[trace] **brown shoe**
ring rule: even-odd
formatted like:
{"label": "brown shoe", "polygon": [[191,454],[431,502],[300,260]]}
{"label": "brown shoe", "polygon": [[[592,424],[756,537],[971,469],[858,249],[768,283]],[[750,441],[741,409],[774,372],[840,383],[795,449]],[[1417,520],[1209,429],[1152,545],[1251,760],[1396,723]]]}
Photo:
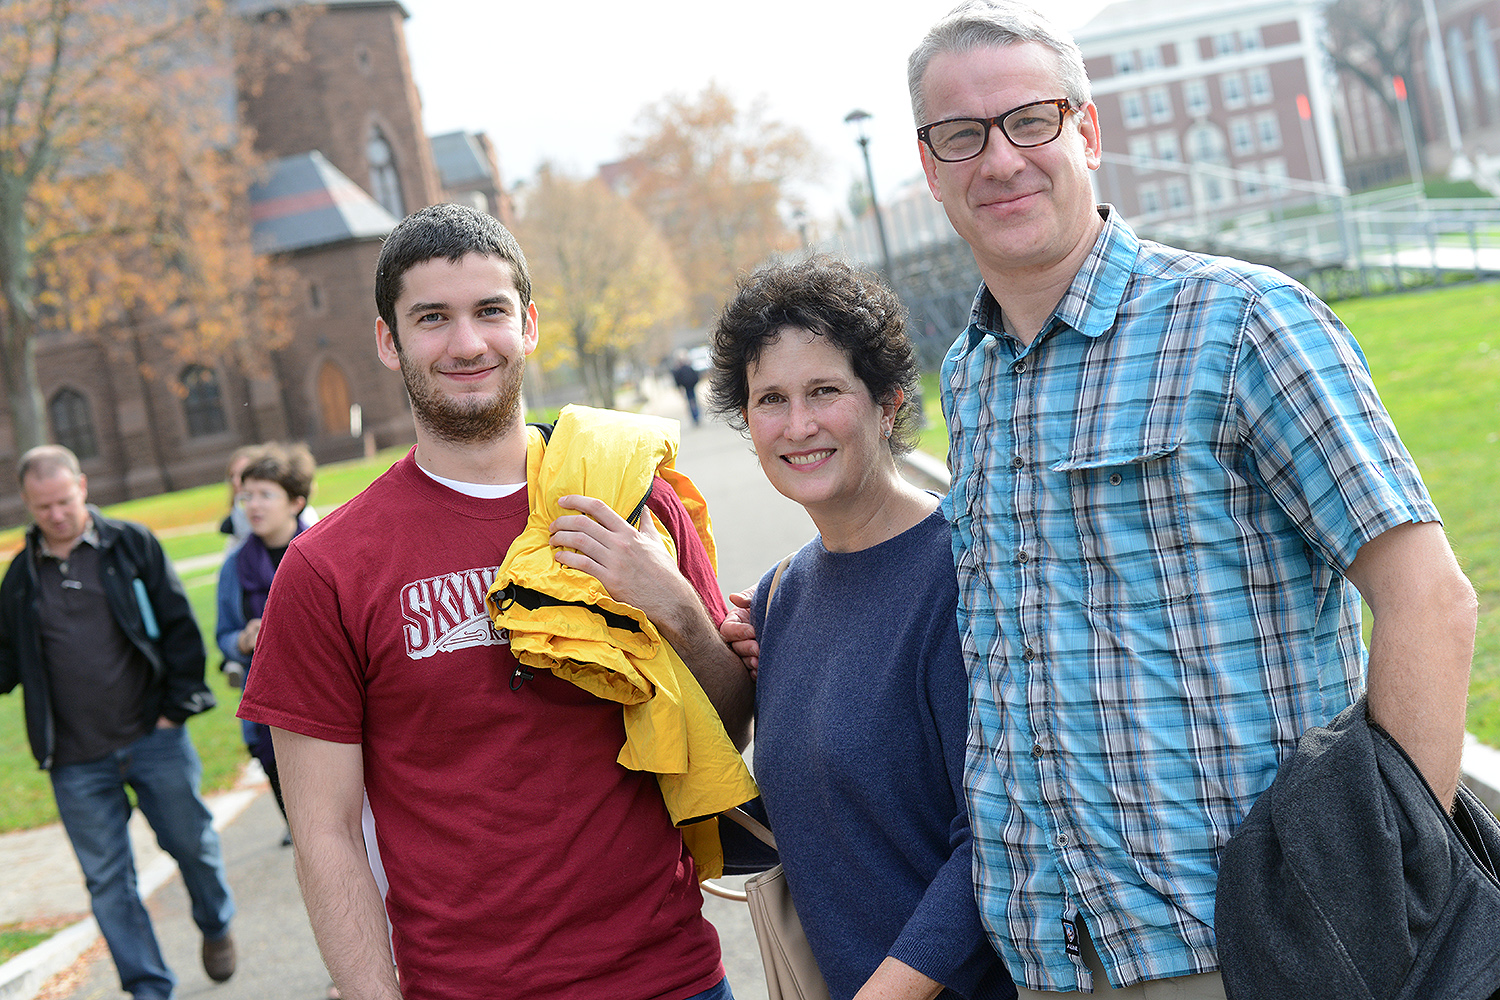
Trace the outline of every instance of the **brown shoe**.
{"label": "brown shoe", "polygon": [[232,936],[227,933],[217,940],[204,939],[202,947],[202,960],[205,971],[212,981],[222,983],[231,978],[236,968],[236,952]]}

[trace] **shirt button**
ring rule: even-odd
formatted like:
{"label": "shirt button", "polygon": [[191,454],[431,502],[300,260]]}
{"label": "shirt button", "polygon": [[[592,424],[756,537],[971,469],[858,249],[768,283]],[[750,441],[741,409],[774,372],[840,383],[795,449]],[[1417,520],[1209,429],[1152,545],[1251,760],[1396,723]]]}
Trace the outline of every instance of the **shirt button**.
{"label": "shirt button", "polygon": [[1035,650],[1030,645],[1024,647],[1022,653],[1023,660],[1029,662],[1034,660],[1036,656]]}
{"label": "shirt button", "polygon": [[1045,748],[1039,744],[1035,744],[1031,749],[1031,756],[1038,759],[1044,756],[1046,752]]}
{"label": "shirt button", "polygon": [[1023,549],[1018,551],[1017,558],[1020,563],[1024,564],[1028,562],[1030,558],[1029,553]]}
{"label": "shirt button", "polygon": [[1109,483],[1114,486],[1120,486],[1123,480],[1121,474],[1116,473],[1109,476]]}
{"label": "shirt button", "polygon": [[1013,373],[1017,374],[1021,374],[1025,372],[1027,368],[1026,362],[1022,360],[1019,360],[1013,363],[1012,368]]}
{"label": "shirt button", "polygon": [[1063,833],[1056,836],[1056,844],[1061,847],[1066,847],[1070,843],[1070,839],[1068,835]]}
{"label": "shirt button", "polygon": [[1024,462],[1022,458],[1018,456],[1012,458],[1011,464],[1012,469],[1020,470],[1024,465]]}

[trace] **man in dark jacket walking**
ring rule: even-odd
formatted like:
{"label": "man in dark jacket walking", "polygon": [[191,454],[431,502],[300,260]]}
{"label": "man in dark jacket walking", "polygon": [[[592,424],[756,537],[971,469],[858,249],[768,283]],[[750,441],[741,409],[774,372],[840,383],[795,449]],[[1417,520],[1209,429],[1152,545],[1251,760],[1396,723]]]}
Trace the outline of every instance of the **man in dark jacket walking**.
{"label": "man in dark jacket walking", "polygon": [[204,936],[203,961],[208,976],[221,983],[233,974],[236,958],[228,927],[234,910],[218,837],[199,791],[201,764],[183,724],[187,718],[216,704],[204,681],[205,649],[184,590],[157,540],[145,526],[106,518],[86,504],[87,483],[72,452],[59,446],[41,446],[22,455],[18,469],[22,497],[35,523],[0,585],[0,694],[22,685],[28,737],[39,766],[49,771],[60,816],[85,876],[95,914],[125,988],[138,1000],[164,1000],[172,995],[177,980],[165,964],[138,889],[127,828],[131,807],[125,788],[128,784],[163,848],[177,861],[191,899],[193,916]]}

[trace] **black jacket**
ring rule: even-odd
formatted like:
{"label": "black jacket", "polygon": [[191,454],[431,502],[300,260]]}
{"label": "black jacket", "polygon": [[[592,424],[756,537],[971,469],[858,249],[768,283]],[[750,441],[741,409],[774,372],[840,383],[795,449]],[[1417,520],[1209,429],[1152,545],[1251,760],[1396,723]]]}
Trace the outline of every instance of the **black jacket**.
{"label": "black jacket", "polygon": [[1322,996],[1364,1000],[1479,1000],[1500,996],[1500,825],[1473,793],[1461,785],[1452,817],[1443,809],[1403,749],[1368,717],[1363,697],[1326,727],[1308,730],[1226,846],[1221,861],[1215,917],[1221,971],[1229,1000],[1295,1000]]}
{"label": "black jacket", "polygon": [[[217,704],[204,681],[205,648],[184,589],[155,536],[143,525],[108,518],[89,507],[99,542],[103,590],[116,623],[151,666],[152,679],[143,710],[148,725],[163,717],[178,723]],[[51,768],[55,736],[47,672],[42,660],[37,607],[38,582],[35,557],[40,545],[40,531],[34,524],[27,534],[25,549],[13,559],[0,586],[0,695],[23,685],[27,731],[33,754],[43,769]],[[148,621],[141,600],[146,599],[155,622]]]}

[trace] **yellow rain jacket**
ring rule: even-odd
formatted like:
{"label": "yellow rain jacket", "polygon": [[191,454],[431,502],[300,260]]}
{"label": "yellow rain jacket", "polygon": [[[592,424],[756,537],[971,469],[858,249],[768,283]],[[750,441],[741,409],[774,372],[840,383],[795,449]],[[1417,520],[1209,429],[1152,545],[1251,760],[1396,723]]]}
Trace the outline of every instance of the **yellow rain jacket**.
{"label": "yellow rain jacket", "polygon": [[[495,627],[509,631],[511,651],[523,666],[545,669],[599,697],[624,704],[625,741],[617,761],[624,767],[657,774],[667,809],[693,855],[700,880],[722,875],[723,859],[716,814],[756,797],[757,788],[701,685],[642,611],[611,598],[596,578],[554,560],[549,524],[568,513],[556,503],[563,495],[585,495],[604,501],[634,525],[650,514],[645,501],[656,476],[671,484],[689,513],[712,561],[716,555],[705,501],[691,481],[673,467],[679,439],[675,421],[571,405],[563,408],[548,441],[536,427],[529,429],[527,471],[530,513],[526,527],[513,543],[487,596]],[[670,551],[674,546],[668,532],[657,526]]]}

